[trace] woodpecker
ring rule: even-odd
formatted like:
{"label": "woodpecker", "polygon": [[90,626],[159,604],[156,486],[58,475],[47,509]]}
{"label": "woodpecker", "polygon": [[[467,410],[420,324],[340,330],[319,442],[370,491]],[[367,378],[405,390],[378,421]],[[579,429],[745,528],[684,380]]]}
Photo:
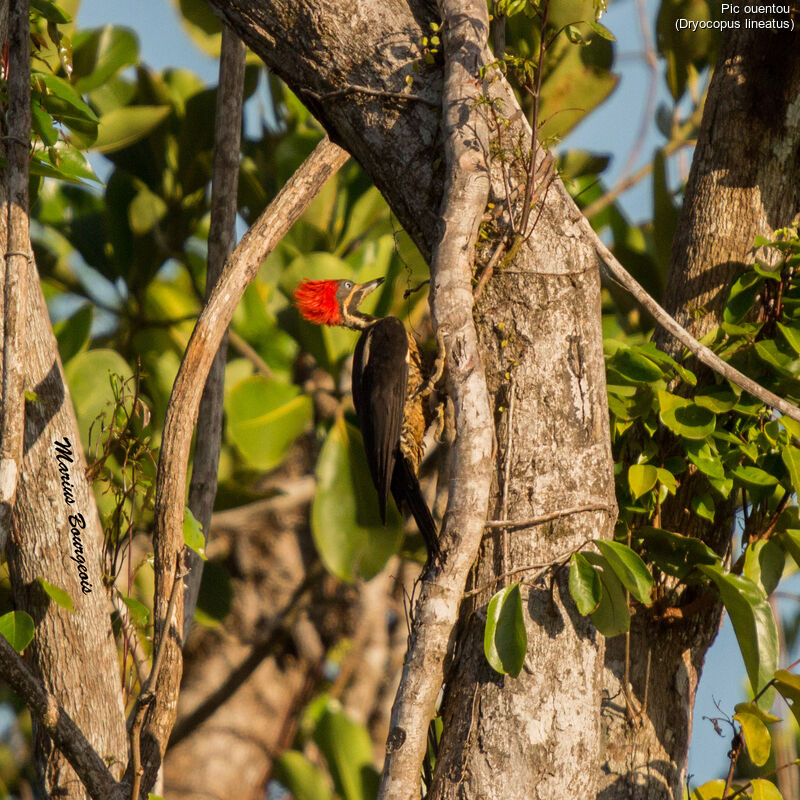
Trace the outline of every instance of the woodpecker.
{"label": "woodpecker", "polygon": [[425,380],[420,352],[415,341],[398,318],[392,316],[377,318],[360,311],[359,306],[368,295],[384,282],[383,277],[361,284],[346,280],[301,281],[294,294],[298,310],[305,319],[316,324],[346,327],[361,333],[354,352],[352,375],[352,396],[363,438],[369,468],[378,496],[381,519],[385,525],[389,490],[400,510],[405,505],[413,516],[426,544],[429,559],[439,554],[437,528],[421,492],[417,476],[423,452],[423,437],[432,417],[425,399],[441,376],[444,359],[439,359],[430,377]]}

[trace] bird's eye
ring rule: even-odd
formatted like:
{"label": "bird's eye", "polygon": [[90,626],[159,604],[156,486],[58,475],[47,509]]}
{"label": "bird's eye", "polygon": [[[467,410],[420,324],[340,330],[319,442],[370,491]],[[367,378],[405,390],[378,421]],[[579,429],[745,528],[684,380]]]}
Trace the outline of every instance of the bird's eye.
{"label": "bird's eye", "polygon": [[350,289],[353,287],[353,283],[349,281],[345,281],[344,285],[346,289]]}

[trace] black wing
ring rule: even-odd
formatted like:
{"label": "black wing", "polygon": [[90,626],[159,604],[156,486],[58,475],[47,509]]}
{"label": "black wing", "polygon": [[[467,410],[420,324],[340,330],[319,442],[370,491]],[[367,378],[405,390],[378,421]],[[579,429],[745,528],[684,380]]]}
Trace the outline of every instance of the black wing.
{"label": "black wing", "polygon": [[353,400],[363,437],[369,469],[378,492],[381,519],[385,523],[388,497],[400,441],[408,379],[408,338],[402,322],[395,317],[387,317],[379,320],[364,332],[359,340],[354,353],[352,381]]}

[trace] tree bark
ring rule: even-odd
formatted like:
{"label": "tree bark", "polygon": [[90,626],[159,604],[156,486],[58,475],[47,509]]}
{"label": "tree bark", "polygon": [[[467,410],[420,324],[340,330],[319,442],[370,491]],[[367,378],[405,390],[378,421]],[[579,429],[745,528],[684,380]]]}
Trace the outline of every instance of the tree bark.
{"label": "tree bark", "polygon": [[[28,652],[31,666],[102,757],[107,759],[116,778],[127,760],[127,745],[116,645],[111,627],[110,608],[102,576],[103,529],[98,516],[91,487],[85,476],[86,467],[78,427],[33,261],[23,275],[28,287],[25,315],[30,333],[26,343],[26,389],[36,393],[36,400],[26,402],[24,459],[7,553],[16,605],[30,613],[36,622],[36,634]],[[36,730],[36,756],[47,796],[82,798],[88,796],[78,778],[44,732]],[[74,603],[74,614],[53,603],[40,587],[38,577],[67,591]],[[54,442],[69,442],[71,455],[58,460]],[[69,504],[60,466],[66,470],[74,502]],[[87,582],[78,570],[80,558],[85,559]]]}

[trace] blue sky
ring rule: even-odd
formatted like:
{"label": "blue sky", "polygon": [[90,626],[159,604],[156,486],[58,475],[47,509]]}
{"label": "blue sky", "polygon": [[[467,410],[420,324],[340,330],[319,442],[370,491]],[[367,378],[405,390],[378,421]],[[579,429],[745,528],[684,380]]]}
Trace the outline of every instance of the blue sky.
{"label": "blue sky", "polygon": [[[562,144],[561,149],[579,148],[612,155],[612,162],[605,181],[612,187],[620,175],[637,138],[647,100],[650,73],[642,56],[643,44],[634,0],[614,0],[603,22],[617,37],[617,70],[621,76],[620,84],[609,100],[580,124]],[[179,66],[193,70],[209,83],[217,83],[217,64],[194,46],[183,30],[174,6],[167,0],[83,0],[78,17],[80,27],[93,27],[109,23],[128,26],[139,34],[142,60],[154,68]],[[746,699],[745,672],[730,623],[726,618],[720,634],[709,653],[697,698],[689,770],[694,776],[694,785],[724,775],[729,738],[719,738],[705,717],[720,716],[714,702],[732,716],[734,704]],[[621,197],[623,208],[635,222],[651,216],[651,181],[645,180]],[[655,149],[665,142],[651,120],[634,169],[647,162]],[[657,103],[670,103],[662,75],[659,79]],[[653,22],[659,5],[652,0],[646,0],[648,17]],[[780,716],[789,716],[788,712],[780,710]]]}

